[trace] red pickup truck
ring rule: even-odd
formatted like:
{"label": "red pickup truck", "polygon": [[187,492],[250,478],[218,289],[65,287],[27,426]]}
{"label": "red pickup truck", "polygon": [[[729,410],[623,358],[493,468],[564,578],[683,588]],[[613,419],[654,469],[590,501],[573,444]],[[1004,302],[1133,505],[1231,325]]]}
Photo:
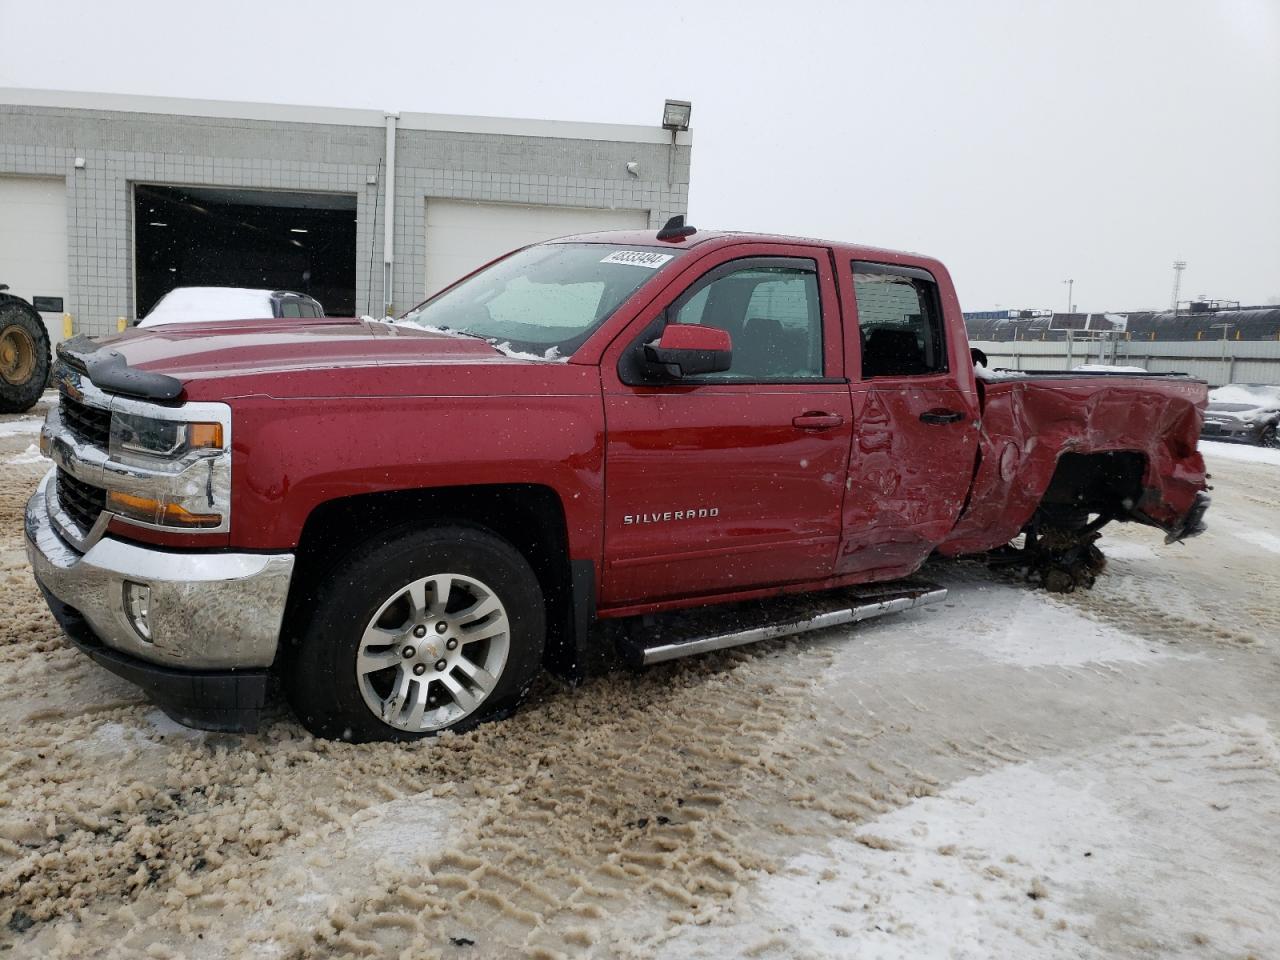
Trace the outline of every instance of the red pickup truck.
{"label": "red pickup truck", "polygon": [[525,247],[478,270],[393,323],[367,319],[259,320],[162,327],[59,347],[59,404],[49,413],[41,443],[56,464],[26,508],[26,535],[34,574],[68,636],[93,659],[137,683],[180,721],[216,729],[253,729],[276,675],[303,723],[319,735],[357,739],[407,738],[469,726],[513,711],[541,667],[578,678],[617,632],[592,624],[687,608],[807,592],[812,615],[730,629],[621,631],[623,654],[642,663],[907,607],[942,595],[931,586],[903,581],[931,555],[983,554],[1024,535],[1027,562],[1050,587],[1091,581],[1096,531],[1109,520],[1147,523],[1176,540],[1199,532],[1208,502],[1198,440],[1207,386],[1183,375],[977,375],[949,273],[932,258],[840,243],[751,234],[698,232],[676,221],[660,232],[583,235]]}

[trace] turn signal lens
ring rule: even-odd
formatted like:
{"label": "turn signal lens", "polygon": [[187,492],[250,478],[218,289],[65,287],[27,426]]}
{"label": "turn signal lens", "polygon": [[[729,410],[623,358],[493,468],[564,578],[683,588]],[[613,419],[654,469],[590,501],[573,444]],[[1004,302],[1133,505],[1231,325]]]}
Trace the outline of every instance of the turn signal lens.
{"label": "turn signal lens", "polygon": [[204,448],[221,449],[223,444],[222,424],[218,423],[193,423],[188,426],[188,447],[193,448]]}
{"label": "turn signal lens", "polygon": [[107,508],[124,517],[158,525],[186,528],[203,528],[216,527],[223,521],[220,514],[194,513],[179,505],[111,490],[107,496]]}

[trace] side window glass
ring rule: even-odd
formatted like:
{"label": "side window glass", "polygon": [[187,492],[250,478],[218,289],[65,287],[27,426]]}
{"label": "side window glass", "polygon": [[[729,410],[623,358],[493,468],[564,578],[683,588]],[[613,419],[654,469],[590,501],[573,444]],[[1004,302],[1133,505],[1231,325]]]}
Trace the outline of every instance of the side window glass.
{"label": "side window glass", "polygon": [[281,304],[281,316],[289,318],[297,318],[301,316],[299,302],[295,300],[284,300]]}
{"label": "side window glass", "polygon": [[945,340],[935,283],[919,270],[856,262],[852,266],[862,351],[862,374],[864,378],[926,375],[947,371]]}
{"label": "side window glass", "polygon": [[704,286],[684,303],[676,312],[673,322],[685,324],[704,324],[703,318],[712,287],[709,283],[708,285]]}
{"label": "side window glass", "polygon": [[707,379],[752,381],[821,378],[823,374],[822,319],[816,268],[798,265],[806,261],[787,260],[774,265],[765,260],[755,260],[736,269],[715,271],[676,302],[669,314],[670,322],[701,324],[726,330],[731,337],[733,352],[731,368],[725,372],[707,375]]}

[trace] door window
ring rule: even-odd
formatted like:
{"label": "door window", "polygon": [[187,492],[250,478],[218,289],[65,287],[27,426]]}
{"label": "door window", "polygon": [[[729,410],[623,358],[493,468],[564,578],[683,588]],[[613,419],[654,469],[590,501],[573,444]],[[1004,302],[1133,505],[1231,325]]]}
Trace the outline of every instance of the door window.
{"label": "door window", "polygon": [[733,355],[730,370],[699,378],[732,381],[756,381],[813,379],[823,377],[822,315],[815,262],[796,258],[759,258],[719,267],[698,281],[668,311],[669,322],[713,326],[730,333]]}
{"label": "door window", "polygon": [[862,375],[864,379],[879,377],[917,376],[943,372],[948,370],[944,331],[935,282],[927,272],[915,268],[899,267],[853,261],[852,267],[862,350]]}

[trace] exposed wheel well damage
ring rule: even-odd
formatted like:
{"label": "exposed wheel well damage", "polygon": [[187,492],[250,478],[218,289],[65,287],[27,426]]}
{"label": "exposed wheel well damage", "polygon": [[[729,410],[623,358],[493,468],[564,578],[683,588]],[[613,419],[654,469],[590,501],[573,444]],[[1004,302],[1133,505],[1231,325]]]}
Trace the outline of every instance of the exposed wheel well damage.
{"label": "exposed wheel well damage", "polygon": [[1054,592],[1069,592],[1079,587],[1090,588],[1106,565],[1105,557],[1095,544],[1101,528],[1111,520],[1142,519],[1136,512],[1143,491],[1142,484],[1147,465],[1146,457],[1136,452],[1124,451],[1085,454],[1065,453],[1059,459],[1049,484],[1034,514],[1024,529],[1024,547],[1013,555],[1025,569],[1027,578]]}
{"label": "exposed wheel well damage", "polygon": [[284,622],[305,631],[306,614],[315,586],[340,559],[360,544],[393,536],[398,532],[438,522],[474,524],[507,540],[526,557],[536,574],[546,602],[547,641],[543,665],[556,674],[573,676],[578,662],[577,606],[594,600],[590,597],[573,598],[573,585],[585,578],[571,574],[564,509],[558,496],[552,488],[531,484],[503,484],[387,491],[340,498],[321,503],[308,517],[299,541],[294,577]]}
{"label": "exposed wheel well damage", "polygon": [[1126,519],[1139,503],[1143,493],[1142,484],[1148,461],[1143,454],[1129,451],[1085,454],[1065,453],[1059,457],[1055,471],[1041,500],[1037,515],[1046,514],[1062,519],[1086,517],[1090,515],[1106,516],[1111,519]]}

